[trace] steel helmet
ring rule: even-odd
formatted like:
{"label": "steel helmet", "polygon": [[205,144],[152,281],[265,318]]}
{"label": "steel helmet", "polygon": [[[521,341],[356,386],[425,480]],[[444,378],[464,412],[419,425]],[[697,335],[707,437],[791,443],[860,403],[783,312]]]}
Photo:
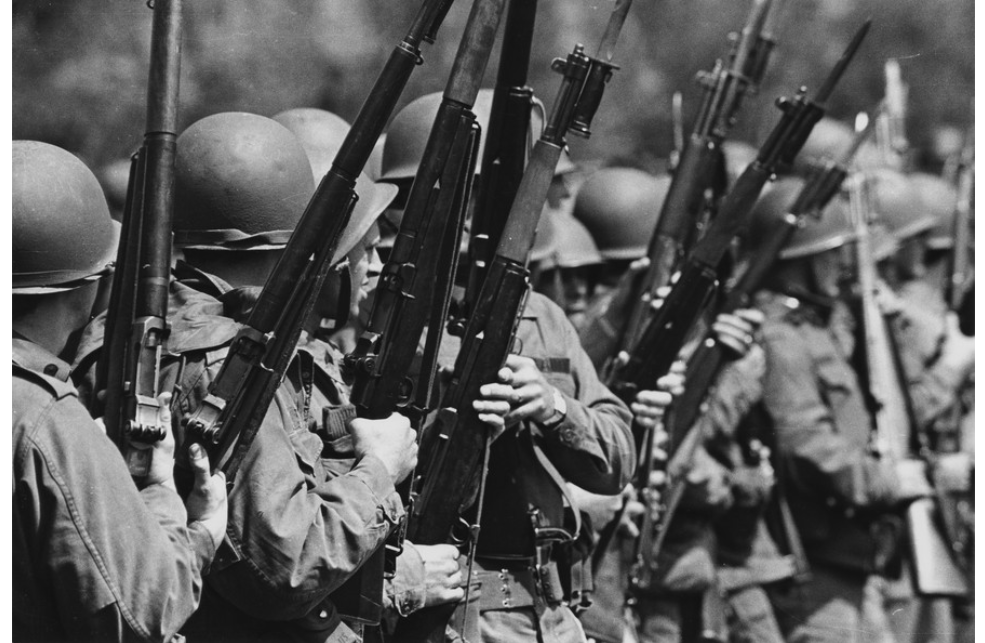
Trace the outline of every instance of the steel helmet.
{"label": "steel helmet", "polygon": [[131,163],[130,159],[118,159],[103,166],[99,169],[97,177],[104,191],[112,215],[120,215],[125,207],[129,183],[129,178]]}
{"label": "steel helmet", "polygon": [[954,215],[958,202],[958,194],[956,189],[952,184],[940,177],[924,173],[914,173],[909,176],[911,185],[919,195],[924,210],[935,217],[936,223],[930,230],[927,241],[927,247],[934,250],[944,250],[954,247]]}
{"label": "steel helmet", "polygon": [[285,246],[314,190],[311,167],[303,147],[289,130],[271,119],[248,113],[219,113],[202,119],[189,127],[178,137],[175,188],[175,245],[191,249],[230,250],[278,249]]}
{"label": "steel helmet", "polygon": [[569,212],[565,210],[558,210],[542,215],[546,218],[552,218],[552,226],[555,232],[556,246],[553,255],[553,266],[560,268],[576,268],[586,266],[602,264],[604,261],[591,234],[585,226]]}
{"label": "steel helmet", "polygon": [[876,218],[897,240],[901,241],[929,230],[937,223],[937,217],[927,210],[920,193],[905,175],[887,168],[872,171],[867,174],[867,183],[870,199],[870,205]]}
{"label": "steel helmet", "polygon": [[545,271],[553,268],[557,265],[555,260],[558,244],[558,237],[555,220],[551,212],[546,212],[540,217],[534,241],[529,258],[529,263],[538,265],[540,270]]}
{"label": "steel helmet", "polygon": [[850,148],[855,136],[853,129],[847,124],[829,117],[823,117],[814,127],[804,145],[794,160],[793,171],[798,174],[805,175],[809,173],[812,168],[822,164],[826,161],[832,161],[839,160]]}
{"label": "steel helmet", "polygon": [[[429,134],[444,94],[438,92],[423,96],[411,102],[396,115],[387,132],[382,154],[380,181],[396,181],[413,180],[421,161]],[[493,89],[479,89],[473,109],[482,130],[477,158],[476,171],[478,175],[483,156],[493,100]],[[544,128],[545,110],[543,103],[534,97],[528,140],[530,146]],[[563,150],[555,174],[563,174],[577,170],[567,150]]]}
{"label": "steel helmet", "polygon": [[[316,185],[320,182],[331,166],[350,128],[350,124],[340,117],[327,111],[313,108],[296,108],[279,113],[272,118],[291,131],[302,145],[308,157]],[[355,188],[358,199],[332,259],[333,264],[346,255],[366,233],[375,221],[397,194],[398,189],[395,185],[375,182],[365,173],[361,173],[357,179]]]}
{"label": "steel helmet", "polygon": [[[810,256],[839,247],[855,239],[855,233],[850,220],[847,205],[843,199],[835,197],[818,218],[810,216],[796,229],[781,251],[778,258],[784,260]],[[805,184],[804,180],[798,177],[784,177],[767,186],[753,207],[747,237],[750,243],[749,252],[757,252],[758,243],[764,241],[775,227],[781,225],[789,213],[791,207]]]}
{"label": "steel helmet", "polygon": [[634,168],[605,168],[595,172],[584,181],[575,200],[574,216],[583,223],[591,234],[602,257],[606,260],[633,260],[645,255],[670,184],[670,176],[655,176]]}
{"label": "steel helmet", "polygon": [[13,266],[12,290],[16,294],[38,294],[70,290],[108,272],[114,263],[119,230],[111,218],[103,191],[97,179],[81,160],[65,150],[49,144],[35,141],[12,141],[12,244]]}
{"label": "steel helmet", "polygon": [[900,243],[887,227],[880,223],[875,223],[869,226],[869,232],[873,257],[877,262],[885,260],[895,255],[900,248]]}
{"label": "steel helmet", "polygon": [[747,143],[740,141],[726,140],[722,145],[722,153],[724,157],[727,176],[730,185],[734,183],[747,167],[756,159],[758,152],[757,148]]}

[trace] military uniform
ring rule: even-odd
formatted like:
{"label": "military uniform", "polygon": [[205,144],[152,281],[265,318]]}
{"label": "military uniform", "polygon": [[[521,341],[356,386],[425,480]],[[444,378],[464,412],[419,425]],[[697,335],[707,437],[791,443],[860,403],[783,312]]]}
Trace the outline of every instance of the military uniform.
{"label": "military uniform", "polygon": [[[262,640],[288,636],[311,641],[357,640],[338,615],[329,597],[382,542],[404,512],[384,464],[372,456],[361,459],[342,476],[323,457],[324,441],[309,418],[314,357],[299,349],[242,465],[229,495],[229,528],[208,581],[202,607],[187,627],[188,639],[227,640]],[[248,292],[215,290],[220,281],[183,266],[176,273],[180,280],[173,284],[171,354],[164,367],[166,376],[175,383],[176,421],[198,408],[227,353],[228,346],[238,327],[232,318],[240,318],[249,304]]]}
{"label": "military uniform", "polygon": [[213,541],[200,522],[187,526],[187,513],[176,491],[163,485],[151,485],[137,491],[119,452],[80,405],[68,377],[68,365],[36,344],[15,336],[13,340],[13,450],[14,454],[13,571],[13,635],[15,640],[170,640],[197,607],[202,589],[202,574],[207,573],[214,551]]}
{"label": "military uniform", "polygon": [[[529,420],[509,430],[493,442],[473,578],[482,587],[477,598],[473,593],[469,608],[479,613],[468,620],[479,625],[479,641],[519,641],[523,640],[584,641],[584,633],[568,602],[578,600],[584,555],[571,554],[577,531],[564,484],[565,480],[594,493],[615,495],[629,482],[635,463],[635,452],[629,427],[630,413],[623,403],[603,386],[561,308],[542,295],[530,291],[519,323],[513,352],[534,359],[547,381],[559,390],[568,409],[561,423],[549,429]],[[438,358],[442,364],[452,364],[459,348],[459,339],[446,335]]]}
{"label": "military uniform", "polygon": [[782,294],[766,291],[757,298],[766,318],[763,331],[767,362],[763,401],[773,423],[790,506],[812,568],[812,580],[802,586],[775,590],[772,595],[776,616],[790,641],[853,641],[864,635],[861,617],[863,587],[870,574],[883,571],[896,558],[901,521],[895,512],[900,485],[891,462],[869,455],[870,420],[854,373],[847,362],[852,350],[850,329],[842,327],[840,320],[848,319],[841,304],[829,312]]}

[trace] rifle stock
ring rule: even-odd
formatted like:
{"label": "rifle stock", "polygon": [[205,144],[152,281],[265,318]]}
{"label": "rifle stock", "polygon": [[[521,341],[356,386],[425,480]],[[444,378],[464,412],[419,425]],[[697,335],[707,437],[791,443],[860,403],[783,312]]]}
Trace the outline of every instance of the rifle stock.
{"label": "rifle stock", "polygon": [[488,130],[485,134],[485,146],[477,190],[477,204],[472,220],[469,243],[469,276],[459,313],[448,329],[455,334],[461,334],[483,283],[522,177],[526,162],[533,92],[526,84],[537,4],[535,0],[511,0],[507,14],[497,80],[493,95]]}
{"label": "rifle stock", "polygon": [[166,432],[159,426],[160,360],[169,332],[167,317],[173,207],[174,166],[180,66],[182,13],[182,0],[157,0],[154,5],[147,101],[147,120],[143,144],[133,158],[117,260],[117,273],[111,290],[103,354],[99,365],[97,390],[107,391],[104,418],[108,436],[121,448],[132,476],[139,479],[148,475],[152,450],[132,448],[131,442],[154,442],[163,438]]}

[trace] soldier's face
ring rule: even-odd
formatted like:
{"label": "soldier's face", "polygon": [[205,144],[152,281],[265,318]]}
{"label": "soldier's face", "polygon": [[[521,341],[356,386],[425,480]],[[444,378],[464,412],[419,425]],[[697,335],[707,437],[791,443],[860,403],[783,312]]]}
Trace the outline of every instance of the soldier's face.
{"label": "soldier's face", "polygon": [[909,280],[922,278],[926,274],[926,269],[924,264],[925,244],[925,239],[926,235],[921,235],[908,239],[902,242],[894,258],[898,275],[901,279]]}
{"label": "soldier's face", "polygon": [[847,246],[829,250],[815,255],[812,262],[815,282],[819,295],[835,298],[841,293],[841,287],[846,277],[851,271],[851,264],[848,260],[850,255],[846,250]]}
{"label": "soldier's face", "polygon": [[376,287],[382,266],[377,250],[380,240],[380,229],[375,223],[367,232],[359,243],[348,253],[350,275],[352,286],[352,297],[350,313],[352,318],[359,317],[362,322],[368,321],[368,316],[372,306],[372,294]]}

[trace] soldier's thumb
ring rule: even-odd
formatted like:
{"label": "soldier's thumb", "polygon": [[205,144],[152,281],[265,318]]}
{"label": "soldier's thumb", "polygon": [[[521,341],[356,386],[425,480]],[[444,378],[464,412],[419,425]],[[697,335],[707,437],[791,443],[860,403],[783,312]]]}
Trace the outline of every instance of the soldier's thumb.
{"label": "soldier's thumb", "polygon": [[194,474],[196,487],[203,487],[207,485],[211,476],[209,458],[207,453],[201,444],[194,443],[189,446],[188,452],[189,456],[189,463]]}

